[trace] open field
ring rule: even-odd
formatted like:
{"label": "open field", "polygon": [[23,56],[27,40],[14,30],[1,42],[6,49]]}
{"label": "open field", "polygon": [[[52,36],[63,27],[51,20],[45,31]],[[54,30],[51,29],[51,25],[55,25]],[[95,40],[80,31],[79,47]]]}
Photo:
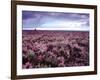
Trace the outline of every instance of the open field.
{"label": "open field", "polygon": [[88,66],[89,64],[89,32],[83,31],[84,32],[80,31],[45,31],[41,30],[43,31],[37,30],[23,30],[22,41],[22,55],[23,53],[22,59],[23,69],[34,68],[40,68],[61,67],[84,66]]}

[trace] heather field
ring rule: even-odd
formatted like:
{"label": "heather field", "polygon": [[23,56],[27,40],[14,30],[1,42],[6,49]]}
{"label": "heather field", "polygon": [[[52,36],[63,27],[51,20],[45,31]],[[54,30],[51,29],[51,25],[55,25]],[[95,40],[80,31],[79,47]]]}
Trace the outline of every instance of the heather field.
{"label": "heather field", "polygon": [[42,31],[38,30],[23,30],[22,35],[22,67],[23,69],[38,68],[43,68],[60,67],[67,67],[84,66],[89,66],[89,32],[87,31],[46,31],[40,30]]}

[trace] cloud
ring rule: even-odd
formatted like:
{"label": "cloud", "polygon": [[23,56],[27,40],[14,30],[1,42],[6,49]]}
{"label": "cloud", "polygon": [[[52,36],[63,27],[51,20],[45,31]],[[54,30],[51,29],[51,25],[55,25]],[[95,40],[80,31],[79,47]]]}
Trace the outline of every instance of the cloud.
{"label": "cloud", "polygon": [[87,30],[89,30],[89,14],[74,13],[68,13],[54,12],[44,12],[30,11],[24,11],[22,15],[23,15],[23,21],[22,19],[23,23],[23,29],[26,28],[55,28],[53,29],[58,28],[65,28],[67,31],[67,29],[71,29],[74,30],[75,28],[78,29],[82,30],[84,28]]}

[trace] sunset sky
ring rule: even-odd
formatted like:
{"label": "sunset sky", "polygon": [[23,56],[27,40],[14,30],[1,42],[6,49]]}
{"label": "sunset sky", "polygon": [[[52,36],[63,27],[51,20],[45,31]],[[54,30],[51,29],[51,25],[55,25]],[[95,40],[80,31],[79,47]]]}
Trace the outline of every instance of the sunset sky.
{"label": "sunset sky", "polygon": [[67,13],[57,12],[47,12],[31,11],[22,11],[22,18],[23,30],[26,29],[24,30],[30,29],[34,29],[34,28],[47,30],[51,29],[56,30],[54,29],[65,30],[72,30],[85,31],[89,31],[89,14],[83,13],[69,13],[65,12]]}

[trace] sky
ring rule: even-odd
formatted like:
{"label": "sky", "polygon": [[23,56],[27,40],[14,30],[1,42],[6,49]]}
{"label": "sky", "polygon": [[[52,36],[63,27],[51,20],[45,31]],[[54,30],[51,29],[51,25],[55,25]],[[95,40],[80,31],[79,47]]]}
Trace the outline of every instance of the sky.
{"label": "sky", "polygon": [[64,12],[66,13],[62,12],[51,12],[35,11],[22,11],[22,18],[23,30],[33,29],[37,28],[35,29],[48,30],[70,30],[74,31],[72,30],[83,31],[89,31],[89,24],[90,26],[89,21],[89,14],[87,13],[74,13]]}

